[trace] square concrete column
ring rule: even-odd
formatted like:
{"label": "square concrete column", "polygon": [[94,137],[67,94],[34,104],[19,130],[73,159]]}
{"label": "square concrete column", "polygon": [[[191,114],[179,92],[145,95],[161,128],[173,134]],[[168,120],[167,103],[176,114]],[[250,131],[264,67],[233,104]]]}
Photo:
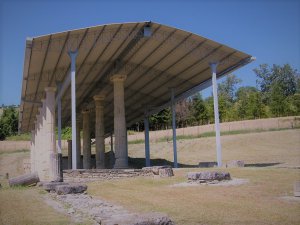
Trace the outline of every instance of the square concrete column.
{"label": "square concrete column", "polygon": [[68,169],[72,169],[72,140],[69,140],[67,141],[68,145]]}
{"label": "square concrete column", "polygon": [[127,135],[126,134],[126,121],[125,114],[124,91],[124,82],[126,79],[126,75],[116,74],[111,77],[111,81],[113,82],[114,88],[114,123],[115,145],[115,159],[116,157],[114,168],[127,168],[128,166],[127,140],[126,139]]}
{"label": "square concrete column", "polygon": [[56,145],[55,124],[56,124],[55,117],[55,96],[56,88],[54,87],[46,87],[45,90],[46,94],[45,105],[45,145],[47,153],[47,157],[49,161],[49,171],[49,175],[46,179],[50,181],[53,181],[58,179],[58,167],[57,152]]}
{"label": "square concrete column", "polygon": [[90,113],[88,110],[84,110],[82,111],[83,119],[83,169],[91,169],[91,146],[90,127]]}
{"label": "square concrete column", "polygon": [[75,168],[79,169],[82,168],[81,161],[81,140],[80,133],[81,129],[80,128],[80,121],[78,118],[76,121],[76,153],[77,157],[76,155],[77,167]]}
{"label": "square concrete column", "polygon": [[96,118],[94,119],[96,120],[95,127],[96,148],[96,167],[97,169],[101,169],[105,168],[105,148],[104,129],[104,112],[103,108],[104,98],[106,96],[102,95],[98,95],[94,96],[94,97],[96,113],[95,111]]}

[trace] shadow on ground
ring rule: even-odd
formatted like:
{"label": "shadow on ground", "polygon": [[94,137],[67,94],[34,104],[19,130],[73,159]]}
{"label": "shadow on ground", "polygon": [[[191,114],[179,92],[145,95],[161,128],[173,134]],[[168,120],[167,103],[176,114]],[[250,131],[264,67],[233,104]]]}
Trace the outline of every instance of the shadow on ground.
{"label": "shadow on ground", "polygon": [[[201,162],[198,164],[194,164],[196,165],[190,164],[184,164],[178,163],[178,167],[181,168],[202,168],[215,167],[217,163],[215,162]],[[129,157],[129,166],[132,168],[137,168],[139,169],[145,167],[145,158],[133,158]],[[165,159],[158,158],[156,159],[151,159],[151,166],[163,166],[168,165],[173,167],[173,162]],[[277,162],[273,162],[275,163],[261,163],[245,164],[245,167],[269,167],[278,165],[283,163]]]}
{"label": "shadow on ground", "polygon": [[[145,158],[134,158],[128,157],[129,165],[132,168],[137,168],[139,169],[145,167]],[[150,161],[151,166],[163,166],[168,165],[173,167],[174,163],[165,159],[157,158],[159,159],[151,159],[151,163]],[[196,168],[199,166],[197,165],[183,164],[179,163],[178,162],[178,167],[181,168]]]}
{"label": "shadow on ground", "polygon": [[281,164],[283,163],[277,162],[275,163],[259,163],[249,164],[245,164],[245,167],[269,167]]}

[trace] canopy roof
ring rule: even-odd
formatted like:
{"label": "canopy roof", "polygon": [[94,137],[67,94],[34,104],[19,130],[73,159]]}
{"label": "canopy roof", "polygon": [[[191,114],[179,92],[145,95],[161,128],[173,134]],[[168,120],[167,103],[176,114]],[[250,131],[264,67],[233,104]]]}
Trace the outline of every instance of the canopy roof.
{"label": "canopy roof", "polygon": [[27,39],[26,44],[20,109],[19,128],[21,132],[28,132],[34,128],[34,123],[41,101],[45,96],[45,87],[51,86],[58,87],[57,95],[62,95],[62,125],[70,125],[71,115],[70,64],[68,52],[78,50],[78,54],[76,62],[76,96],[77,116],[81,116],[81,110],[88,108],[94,113],[94,104],[93,95],[102,94],[106,95],[104,107],[105,121],[105,134],[111,133],[113,129],[113,86],[109,79],[114,74],[126,74],[127,78],[125,82],[125,109],[127,127],[143,118],[146,111],[150,114],[155,113],[166,107],[170,104],[171,88],[174,88],[176,101],[184,98],[211,85],[211,72],[209,62],[219,62],[217,77],[222,76],[248,63],[253,59],[250,55],[192,33],[175,28],[152,22],[137,22],[133,23],[127,23],[103,25],[41,36]]}

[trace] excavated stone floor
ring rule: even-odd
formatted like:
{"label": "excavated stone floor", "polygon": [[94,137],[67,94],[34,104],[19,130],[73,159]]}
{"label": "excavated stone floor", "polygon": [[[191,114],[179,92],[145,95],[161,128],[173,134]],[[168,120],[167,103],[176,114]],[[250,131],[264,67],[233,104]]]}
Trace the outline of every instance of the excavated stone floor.
{"label": "excavated stone floor", "polygon": [[91,221],[92,224],[111,225],[176,225],[166,215],[159,213],[137,214],[139,213],[131,212],[120,206],[112,204],[106,201],[100,199],[96,199],[86,194],[76,194],[58,195],[55,193],[50,193],[45,195],[45,199],[46,203],[54,208],[59,211],[70,215],[74,222],[78,223],[82,223],[86,221]]}

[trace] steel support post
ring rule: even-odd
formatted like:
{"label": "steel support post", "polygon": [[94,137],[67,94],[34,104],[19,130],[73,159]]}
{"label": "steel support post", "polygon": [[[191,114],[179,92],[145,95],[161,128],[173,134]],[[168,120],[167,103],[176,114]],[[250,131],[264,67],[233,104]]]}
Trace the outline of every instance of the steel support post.
{"label": "steel support post", "polygon": [[72,169],[77,169],[77,156],[76,152],[77,148],[76,136],[76,76],[75,78],[76,72],[76,58],[78,53],[77,51],[73,52],[71,51],[70,50],[69,55],[71,59],[71,97],[72,117]]}
{"label": "steel support post", "polygon": [[149,137],[149,117],[146,113],[145,115],[144,122],[144,126],[145,142],[145,155],[146,163],[146,167],[150,167],[151,166],[150,163],[150,154]]}
{"label": "steel support post", "polygon": [[211,63],[210,65],[212,73],[212,85],[213,89],[214,107],[215,126],[216,139],[216,143],[217,161],[218,167],[221,167],[222,165],[222,154],[220,136],[220,129],[219,118],[218,99],[217,86],[217,82],[216,78],[217,70],[218,63]]}
{"label": "steel support post", "polygon": [[172,87],[171,92],[171,104],[172,118],[172,122],[173,138],[173,146],[174,162],[174,168],[178,168],[177,157],[177,143],[176,138],[177,140],[176,135],[176,118],[175,105],[175,101],[174,90]]}

